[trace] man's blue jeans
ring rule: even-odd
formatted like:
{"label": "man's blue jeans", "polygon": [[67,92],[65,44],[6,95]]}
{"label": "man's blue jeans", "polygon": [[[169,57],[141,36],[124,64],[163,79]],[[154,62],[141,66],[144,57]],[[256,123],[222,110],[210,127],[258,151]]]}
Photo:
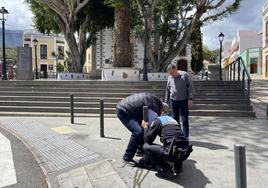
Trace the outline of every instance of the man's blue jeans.
{"label": "man's blue jeans", "polygon": [[183,132],[187,138],[189,135],[189,117],[188,119],[189,113],[188,104],[188,100],[179,101],[171,100],[171,106],[174,120],[175,119],[179,124],[180,122],[180,115],[181,113]]}
{"label": "man's blue jeans", "polygon": [[133,159],[133,158],[140,143],[143,135],[143,133],[142,129],[137,120],[136,120],[123,111],[119,109],[117,109],[116,114],[117,112],[117,116],[126,128],[132,133],[126,150],[124,155],[123,156],[123,160],[128,160],[126,161]]}

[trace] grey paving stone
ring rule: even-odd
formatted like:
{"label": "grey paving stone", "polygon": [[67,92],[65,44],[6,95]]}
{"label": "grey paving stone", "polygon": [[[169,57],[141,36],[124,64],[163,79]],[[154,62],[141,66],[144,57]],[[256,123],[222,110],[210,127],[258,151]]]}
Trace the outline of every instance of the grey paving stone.
{"label": "grey paving stone", "polygon": [[44,126],[38,122],[31,120],[22,120],[10,119],[2,122],[3,125],[12,132],[13,132],[17,135],[25,140],[26,142],[31,144],[40,154],[45,160],[49,164],[47,164],[52,170],[57,171],[74,166],[75,165],[86,162],[90,163],[90,162],[99,157],[98,155],[88,150],[82,146],[75,142],[71,140],[67,137],[54,132],[49,128]]}

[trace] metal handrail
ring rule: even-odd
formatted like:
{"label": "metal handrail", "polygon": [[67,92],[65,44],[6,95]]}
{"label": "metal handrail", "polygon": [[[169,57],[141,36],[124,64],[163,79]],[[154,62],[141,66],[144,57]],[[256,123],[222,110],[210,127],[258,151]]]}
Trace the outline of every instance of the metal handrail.
{"label": "metal handrail", "polygon": [[[241,81],[241,85],[248,102],[247,101],[248,105],[249,111],[251,107],[250,96],[250,85],[252,80],[250,75],[244,62],[242,58],[240,57],[222,69],[225,73],[224,76],[224,80],[231,81]],[[241,72],[242,74],[242,79],[241,76]],[[245,83],[246,81],[247,83],[247,84]]]}

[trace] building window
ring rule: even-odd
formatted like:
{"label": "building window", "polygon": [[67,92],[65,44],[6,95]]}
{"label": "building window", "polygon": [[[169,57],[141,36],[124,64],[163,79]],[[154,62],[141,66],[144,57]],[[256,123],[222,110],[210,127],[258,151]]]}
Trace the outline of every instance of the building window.
{"label": "building window", "polygon": [[25,46],[23,47],[29,47],[29,44],[27,43],[23,45]]}
{"label": "building window", "polygon": [[47,59],[47,45],[42,44],[41,46],[40,44],[40,59]]}
{"label": "building window", "polygon": [[58,46],[58,59],[63,60],[64,58],[64,46]]}

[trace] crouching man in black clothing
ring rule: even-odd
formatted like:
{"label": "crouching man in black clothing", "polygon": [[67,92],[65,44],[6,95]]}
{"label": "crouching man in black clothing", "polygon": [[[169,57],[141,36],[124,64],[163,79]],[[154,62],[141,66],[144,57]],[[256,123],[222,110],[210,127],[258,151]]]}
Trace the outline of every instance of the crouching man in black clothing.
{"label": "crouching man in black clothing", "polygon": [[[170,177],[181,172],[182,168],[182,161],[187,159],[192,151],[192,145],[189,145],[188,139],[181,130],[180,126],[176,120],[171,117],[167,115],[162,115],[157,118],[152,122],[150,126],[144,121],[142,122],[142,126],[144,129],[144,141],[145,143],[143,147],[144,151],[144,157],[139,161],[139,165],[145,167],[152,166],[156,167],[159,176],[166,178]],[[157,136],[160,136],[160,140],[163,144],[163,146],[153,143]]]}

